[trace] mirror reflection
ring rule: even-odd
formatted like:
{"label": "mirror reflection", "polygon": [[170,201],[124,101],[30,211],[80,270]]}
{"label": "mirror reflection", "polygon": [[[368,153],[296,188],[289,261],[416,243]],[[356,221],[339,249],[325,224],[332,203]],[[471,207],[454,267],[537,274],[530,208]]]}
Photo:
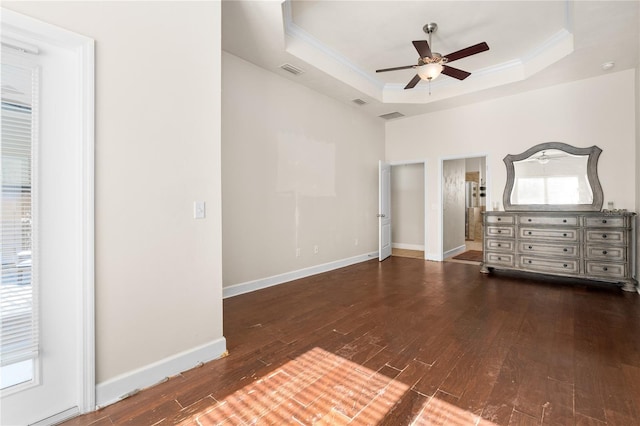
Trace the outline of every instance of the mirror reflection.
{"label": "mirror reflection", "polygon": [[513,162],[515,174],[514,184],[510,199],[512,205],[537,205],[541,204],[566,205],[593,204],[594,198],[588,176],[588,155],[576,155],[557,149],[547,149],[535,153],[525,159]]}

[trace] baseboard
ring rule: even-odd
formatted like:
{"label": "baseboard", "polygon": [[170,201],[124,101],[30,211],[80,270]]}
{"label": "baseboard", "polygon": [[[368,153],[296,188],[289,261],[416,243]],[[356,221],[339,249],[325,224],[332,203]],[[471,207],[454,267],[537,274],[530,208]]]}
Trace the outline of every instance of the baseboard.
{"label": "baseboard", "polygon": [[77,416],[80,414],[78,406],[71,408],[42,420],[34,423],[30,423],[29,426],[45,426],[56,425],[62,423],[62,422]]}
{"label": "baseboard", "polygon": [[223,288],[223,298],[227,298],[247,293],[298,279],[303,278],[325,272],[367,261],[378,257],[378,252],[372,252],[356,256],[327,263],[306,268],[285,273],[265,278],[242,283],[236,284]]}
{"label": "baseboard", "polygon": [[425,255],[425,259],[428,260],[433,261],[437,261],[439,262],[443,260],[441,253],[426,253]]}
{"label": "baseboard", "polygon": [[118,401],[143,389],[158,383],[169,377],[174,376],[205,362],[220,358],[226,353],[226,341],[223,337],[206,344],[164,359],[139,369],[121,375],[102,383],[96,385],[96,406],[100,408]]}
{"label": "baseboard", "polygon": [[409,250],[424,251],[425,249],[424,245],[409,244],[401,243],[392,243],[392,248],[403,249]]}
{"label": "baseboard", "polygon": [[460,246],[455,248],[447,251],[443,253],[444,260],[445,259],[454,256],[465,251],[466,251],[466,245],[462,245]]}

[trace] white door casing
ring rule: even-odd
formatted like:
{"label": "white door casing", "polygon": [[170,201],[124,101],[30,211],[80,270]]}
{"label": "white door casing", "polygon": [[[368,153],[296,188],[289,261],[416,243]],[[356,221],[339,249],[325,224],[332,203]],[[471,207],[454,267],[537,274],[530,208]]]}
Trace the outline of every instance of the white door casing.
{"label": "white door casing", "polygon": [[378,213],[379,225],[379,262],[391,256],[392,249],[391,232],[391,186],[390,182],[391,176],[391,165],[380,161],[379,164],[379,209]]}
{"label": "white door casing", "polygon": [[39,375],[34,383],[23,388],[1,393],[1,424],[52,424],[75,414],[95,409],[94,313],[94,40],[2,8],[2,39],[37,46],[40,71],[40,106],[38,183],[39,252],[41,351],[38,361]]}

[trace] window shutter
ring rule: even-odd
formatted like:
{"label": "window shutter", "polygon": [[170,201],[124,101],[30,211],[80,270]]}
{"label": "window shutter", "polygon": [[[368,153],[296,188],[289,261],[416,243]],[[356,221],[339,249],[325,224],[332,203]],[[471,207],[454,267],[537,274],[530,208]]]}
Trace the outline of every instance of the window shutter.
{"label": "window shutter", "polygon": [[2,280],[0,290],[0,359],[3,366],[37,357],[39,345],[38,296],[35,262],[37,258],[37,248],[34,243],[35,231],[35,192],[32,184],[36,182],[34,175],[37,134],[37,101],[38,75],[37,68],[7,64],[3,55],[1,74],[2,87],[1,108],[1,169],[2,187],[1,210],[1,238]]}

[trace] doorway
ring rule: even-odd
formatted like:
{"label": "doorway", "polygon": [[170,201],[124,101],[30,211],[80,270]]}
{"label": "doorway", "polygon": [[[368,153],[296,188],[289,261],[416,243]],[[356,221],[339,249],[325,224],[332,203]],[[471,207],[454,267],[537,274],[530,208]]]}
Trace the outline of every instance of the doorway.
{"label": "doorway", "polygon": [[477,155],[443,159],[441,163],[441,181],[442,253],[442,260],[453,259],[467,261],[478,261],[481,257],[483,242],[482,213],[486,210],[487,198],[487,160],[486,155]]}
{"label": "doorway", "polygon": [[424,162],[408,162],[391,164],[391,200],[392,222],[392,256],[425,259],[426,236],[425,179],[426,166]]}

